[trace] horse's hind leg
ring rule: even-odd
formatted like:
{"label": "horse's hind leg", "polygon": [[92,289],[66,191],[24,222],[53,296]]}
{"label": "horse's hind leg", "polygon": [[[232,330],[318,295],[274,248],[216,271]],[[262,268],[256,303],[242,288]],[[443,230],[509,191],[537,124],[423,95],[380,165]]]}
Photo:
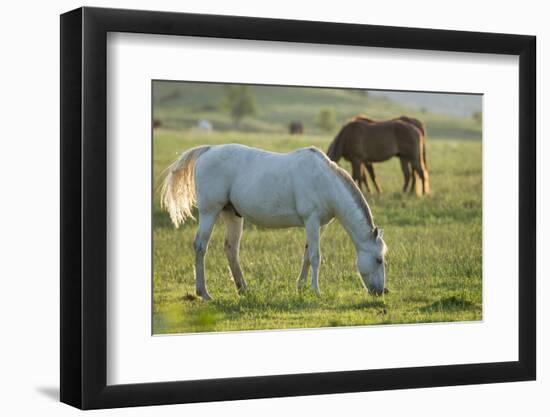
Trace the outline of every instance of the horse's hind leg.
{"label": "horse's hind leg", "polygon": [[379,195],[381,192],[381,188],[379,185],[378,180],[375,173],[372,163],[367,163],[366,166],[372,181],[377,192]]}
{"label": "horse's hind leg", "polygon": [[409,182],[411,178],[411,170],[410,170],[408,161],[402,158],[400,158],[401,168],[403,173],[404,179],[403,193],[404,192],[406,192],[408,188]]}
{"label": "horse's hind leg", "polygon": [[195,267],[196,293],[199,296],[204,300],[210,300],[211,298],[207,290],[205,280],[205,275],[204,258],[208,247],[208,243],[216,220],[218,215],[218,211],[213,213],[199,213],[199,227],[193,244],[196,258]]}
{"label": "horse's hind leg", "polygon": [[239,262],[239,251],[240,243],[243,227],[243,217],[238,217],[232,209],[225,209],[221,212],[221,216],[225,224],[225,231],[224,250],[228,260],[232,276],[238,292],[241,293],[245,292],[247,288]]}
{"label": "horse's hind leg", "polygon": [[318,277],[320,261],[320,221],[314,214],[307,219],[305,223],[307,239],[307,244],[309,259],[312,268],[311,281],[312,288],[316,295],[320,297],[320,292],[318,282]]}
{"label": "horse's hind leg", "polygon": [[[427,193],[426,180],[427,173],[425,171],[421,162],[417,161],[412,161],[411,164],[413,168],[413,172],[417,173],[420,179],[421,183],[422,194],[426,194]],[[416,194],[420,196],[420,194],[417,188],[416,190]]]}
{"label": "horse's hind leg", "polygon": [[411,185],[409,191],[411,193],[416,192],[417,182],[417,176],[415,171],[412,166],[412,164],[408,164],[410,165],[411,179]]}
{"label": "horse's hind leg", "polygon": [[431,193],[430,185],[429,180],[429,175],[428,171],[425,167],[423,162],[421,162],[421,171],[422,187],[422,191],[423,195],[430,195]]}
{"label": "horse's hind leg", "polygon": [[423,193],[426,195],[430,195],[431,193],[431,191],[429,179],[429,174],[427,169],[424,164],[425,163],[422,163],[424,179],[423,188]]}

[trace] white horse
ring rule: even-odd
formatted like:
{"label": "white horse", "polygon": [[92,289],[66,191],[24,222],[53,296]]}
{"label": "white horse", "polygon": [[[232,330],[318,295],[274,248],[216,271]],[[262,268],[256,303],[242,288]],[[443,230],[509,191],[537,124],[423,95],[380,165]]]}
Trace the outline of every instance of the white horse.
{"label": "white horse", "polygon": [[196,293],[204,300],[210,299],[205,282],[204,259],[211,234],[217,218],[221,215],[225,223],[225,251],[236,287],[240,293],[247,289],[239,263],[239,248],[244,219],[258,225],[276,228],[305,227],[307,240],[303,257],[302,269],[297,284],[299,289],[303,288],[311,265],[311,287],[320,296],[318,281],[320,258],[320,229],[336,217],[352,239],[357,253],[357,266],[365,288],[375,295],[383,294],[385,278],[384,259],[386,246],[382,238],[383,231],[374,226],[371,212],[362,194],[346,171],[340,168],[315,147],[299,149],[286,154],[273,153],[236,144],[214,146],[202,146],[190,149],[168,168],[161,190],[161,205],[169,214],[176,228],[192,215],[191,209],[196,205],[199,213],[199,228],[194,241],[196,286]]}

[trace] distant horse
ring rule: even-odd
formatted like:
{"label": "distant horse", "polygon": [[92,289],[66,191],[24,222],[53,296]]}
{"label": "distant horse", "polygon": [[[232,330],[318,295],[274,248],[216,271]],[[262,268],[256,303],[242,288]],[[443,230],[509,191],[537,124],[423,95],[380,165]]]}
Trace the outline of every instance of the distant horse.
{"label": "distant horse", "polygon": [[385,279],[384,258],[386,246],[382,238],[383,231],[375,227],[370,209],[362,194],[346,171],[334,164],[319,150],[313,147],[300,149],[286,154],[273,153],[236,144],[213,146],[202,146],[190,149],[168,168],[161,190],[161,205],[169,214],[176,228],[192,215],[191,209],[197,205],[199,214],[199,227],[194,241],[196,282],[196,294],[205,300],[210,299],[205,282],[204,259],[211,234],[217,218],[221,216],[225,223],[225,251],[236,287],[239,293],[247,289],[239,263],[239,248],[244,219],[261,226],[277,228],[296,227],[305,227],[307,239],[303,256],[302,267],[297,284],[299,289],[303,288],[311,265],[311,287],[319,296],[318,275],[320,260],[320,229],[331,221],[334,217],[338,219],[354,243],[357,255],[357,265],[363,284],[367,291],[376,295],[383,293]]}
{"label": "distant horse", "polygon": [[[383,162],[394,156],[399,156],[404,177],[403,192],[407,191],[408,185],[412,175],[414,188],[414,173],[418,175],[422,184],[422,194],[430,194],[428,170],[427,171],[424,133],[425,129],[421,123],[415,119],[403,117],[380,122],[359,115],[344,126],[330,145],[327,154],[331,160],[336,161],[343,157],[352,163],[352,175],[359,187],[363,180],[369,190],[365,175],[361,173],[361,164],[365,163],[377,191],[381,191],[372,164],[374,162]],[[421,130],[410,120],[415,120],[422,126]]]}
{"label": "distant horse", "polygon": [[[378,193],[381,191],[372,163],[364,160],[364,167],[362,163],[359,169],[360,175],[358,185],[361,190],[361,183],[363,183],[369,193],[370,189],[365,172],[365,166]],[[416,127],[422,134],[423,147],[422,145],[423,152],[422,156],[425,168],[428,169],[426,157],[426,129],[423,123],[418,119],[406,116],[401,116],[389,120],[393,121],[398,120],[411,124]],[[363,115],[359,115],[352,118],[352,121],[363,121],[371,123],[378,123],[383,122],[375,120]],[[411,174],[409,178],[412,179],[410,187],[410,192],[416,189],[416,176],[414,170],[410,166],[409,171]],[[405,183],[403,189],[404,193],[406,191],[409,180],[404,172]]]}
{"label": "distant horse", "polygon": [[292,134],[303,134],[304,132],[304,127],[301,121],[292,121],[289,125],[289,133]]}

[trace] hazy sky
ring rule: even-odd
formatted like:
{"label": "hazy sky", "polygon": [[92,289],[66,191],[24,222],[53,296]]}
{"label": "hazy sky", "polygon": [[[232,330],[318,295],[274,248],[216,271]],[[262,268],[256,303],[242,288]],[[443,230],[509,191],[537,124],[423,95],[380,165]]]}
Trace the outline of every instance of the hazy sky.
{"label": "hazy sky", "polygon": [[478,94],[460,94],[438,93],[408,92],[374,91],[369,90],[369,94],[376,96],[385,96],[392,100],[400,103],[417,107],[423,107],[428,110],[440,113],[447,113],[459,116],[466,117],[471,116],[473,112],[482,110],[482,95]]}

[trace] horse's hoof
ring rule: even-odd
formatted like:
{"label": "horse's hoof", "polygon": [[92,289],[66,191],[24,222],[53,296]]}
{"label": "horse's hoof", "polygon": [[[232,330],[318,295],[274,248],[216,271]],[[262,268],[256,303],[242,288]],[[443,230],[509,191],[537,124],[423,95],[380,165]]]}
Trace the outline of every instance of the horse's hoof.
{"label": "horse's hoof", "polygon": [[193,301],[197,300],[197,296],[189,293],[187,293],[183,296],[183,300],[188,301]]}
{"label": "horse's hoof", "polygon": [[315,296],[319,298],[321,297],[321,293],[319,289],[315,289],[314,292]]}
{"label": "horse's hoof", "polygon": [[212,300],[212,297],[206,292],[202,292],[204,293],[197,293],[197,296],[201,298],[202,301],[208,301]]}

